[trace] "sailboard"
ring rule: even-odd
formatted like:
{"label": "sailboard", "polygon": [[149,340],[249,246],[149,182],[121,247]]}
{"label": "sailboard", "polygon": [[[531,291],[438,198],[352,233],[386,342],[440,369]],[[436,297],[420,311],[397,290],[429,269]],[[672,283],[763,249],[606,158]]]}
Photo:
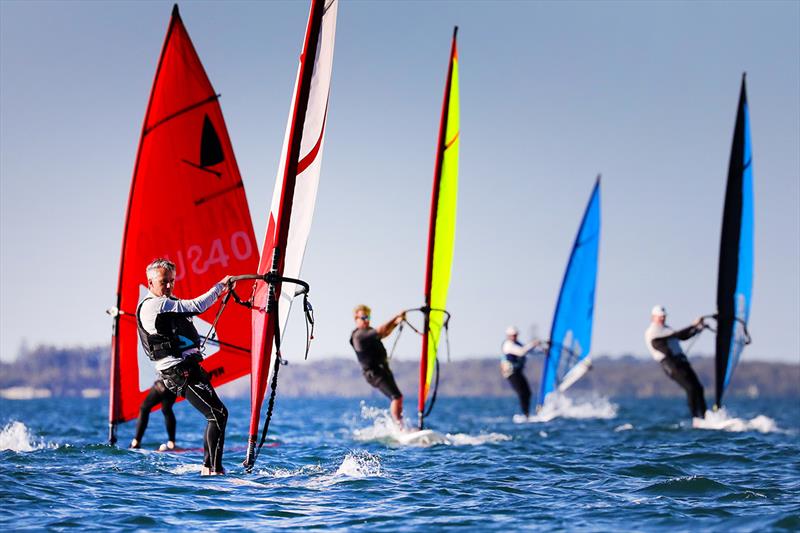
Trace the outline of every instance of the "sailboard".
{"label": "sailboard", "polygon": [[547,396],[555,391],[564,392],[587,372],[591,366],[590,352],[593,321],[600,233],[600,176],[598,176],[582,219],[565,272],[555,310],[550,335],[537,401],[537,409],[541,408]]}
{"label": "sailboard", "polygon": [[452,38],[436,154],[429,227],[425,281],[425,304],[422,310],[425,316],[422,337],[418,399],[418,428],[422,431],[424,418],[430,414],[435,401],[436,387],[431,390],[435,378],[438,382],[438,352],[442,330],[446,327],[449,317],[446,307],[454,250],[458,179],[458,167],[460,138],[459,85],[458,80],[457,27],[455,27]]}
{"label": "sailboard", "polygon": [[752,296],[753,272],[753,226],[754,222],[753,197],[752,149],[750,137],[750,123],[746,89],[746,75],[743,75],[730,159],[723,214],[718,271],[715,361],[716,388],[714,410],[722,407],[722,398],[730,382],[745,345],[751,341],[747,330]]}
{"label": "sailboard", "polygon": [[[259,450],[265,439],[274,403],[277,383],[277,371],[281,363],[280,344],[280,333],[285,326],[298,285],[280,280],[299,276],[312,221],[320,175],[331,80],[338,0],[312,0],[283,145],[281,158],[276,179],[264,242],[258,266],[258,274],[273,273],[278,280],[273,282],[256,281],[251,317],[252,331],[251,378],[251,409],[245,467],[252,469]],[[261,417],[261,410],[270,373],[273,345],[276,353],[270,386],[272,391],[262,432],[261,444],[257,443]]]}
{"label": "sailboard", "polygon": [[[122,242],[116,304],[110,311],[113,318],[111,355],[109,418],[109,442],[115,443],[117,424],[136,418],[141,404],[156,376],[138,340],[136,314],[137,303],[147,291],[145,268],[154,258],[167,257],[176,264],[176,294],[193,297],[203,293],[230,272],[255,270],[258,263],[258,252],[244,188],[216,93],[209,80],[175,5],[159,60],[142,130],[130,189]],[[216,336],[206,344],[206,359],[202,364],[212,377],[212,384],[217,386],[250,373],[250,332],[248,311],[243,308],[230,310],[216,324]],[[219,303],[195,319],[195,323],[213,322]]]}

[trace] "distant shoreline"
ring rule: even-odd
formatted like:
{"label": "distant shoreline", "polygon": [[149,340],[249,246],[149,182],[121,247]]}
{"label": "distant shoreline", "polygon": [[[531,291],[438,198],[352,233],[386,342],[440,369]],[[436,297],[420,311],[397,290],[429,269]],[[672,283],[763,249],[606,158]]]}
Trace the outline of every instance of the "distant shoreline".
{"label": "distant shoreline", "polygon": [[[9,399],[60,397],[94,397],[107,396],[109,379],[109,346],[85,348],[61,348],[50,346],[41,346],[24,353],[13,363],[0,363],[0,397]],[[593,393],[609,397],[681,397],[684,393],[678,386],[666,377],[658,364],[649,358],[624,355],[615,357],[596,356],[592,370],[571,389],[577,394]],[[279,395],[287,397],[370,397],[376,393],[365,383],[354,357],[291,362],[280,374]],[[514,394],[499,372],[499,357],[493,356],[442,362],[439,395],[445,397],[506,397]],[[731,397],[783,397],[800,398],[800,363],[749,361],[745,359],[740,362],[726,396]],[[405,360],[392,360],[391,364],[400,388],[408,398],[416,397],[418,374],[417,362]],[[708,397],[713,396],[714,378],[714,363],[711,357],[696,356],[691,359]],[[537,391],[542,362],[542,356],[532,356],[525,367],[532,390]],[[227,397],[246,397],[249,393],[249,381],[246,377],[221,387]]]}

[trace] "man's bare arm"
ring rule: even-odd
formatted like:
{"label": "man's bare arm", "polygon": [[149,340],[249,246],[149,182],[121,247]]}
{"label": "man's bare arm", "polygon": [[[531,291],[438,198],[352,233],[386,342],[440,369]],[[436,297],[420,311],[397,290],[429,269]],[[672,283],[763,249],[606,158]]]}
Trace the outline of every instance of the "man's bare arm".
{"label": "man's bare arm", "polygon": [[401,312],[393,317],[387,322],[377,327],[376,331],[381,339],[386,337],[391,334],[396,327],[405,319],[405,312]]}

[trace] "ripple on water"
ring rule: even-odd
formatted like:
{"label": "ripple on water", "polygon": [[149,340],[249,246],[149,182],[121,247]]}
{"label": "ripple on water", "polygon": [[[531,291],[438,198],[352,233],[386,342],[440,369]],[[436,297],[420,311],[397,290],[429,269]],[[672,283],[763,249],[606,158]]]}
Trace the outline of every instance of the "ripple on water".
{"label": "ripple on water", "polygon": [[637,491],[656,495],[679,496],[691,497],[692,496],[705,496],[717,494],[729,493],[732,489],[726,485],[718,482],[712,479],[701,476],[690,476],[675,478],[649,485]]}
{"label": "ripple on water", "polygon": [[[249,402],[226,401],[230,414],[226,460],[229,476],[202,479],[200,474],[201,454],[164,454],[132,451],[101,445],[107,434],[102,400],[2,403],[0,429],[17,420],[14,449],[0,452],[0,528],[151,530],[308,529],[415,531],[461,527],[476,531],[496,532],[526,528],[549,530],[657,530],[694,528],[720,530],[800,530],[800,446],[797,423],[780,412],[797,408],[790,402],[767,402],[771,411],[753,407],[741,411],[772,416],[788,429],[769,433],[694,430],[684,416],[685,405],[675,400],[621,401],[618,419],[558,419],[534,424],[512,424],[510,417],[515,404],[508,399],[441,399],[429,424],[443,435],[485,438],[474,445],[398,446],[379,440],[360,441],[352,432],[365,423],[354,400],[281,400],[279,413],[293,413],[290,422],[276,416],[271,432],[282,444],[261,454],[256,473],[244,474],[236,447],[247,441]],[[204,421],[184,403],[176,408],[181,444],[197,446],[203,435]],[[164,433],[157,413],[151,421],[152,443]],[[123,443],[133,431],[133,423],[119,427]],[[369,401],[382,407],[375,412],[384,415],[384,400]],[[628,423],[633,428],[614,432]],[[481,436],[504,435],[494,440]]]}

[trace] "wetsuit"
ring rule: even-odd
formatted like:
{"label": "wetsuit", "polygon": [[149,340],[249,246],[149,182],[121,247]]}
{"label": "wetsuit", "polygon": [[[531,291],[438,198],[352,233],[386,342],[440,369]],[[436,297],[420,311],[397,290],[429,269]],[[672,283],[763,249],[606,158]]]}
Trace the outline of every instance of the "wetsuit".
{"label": "wetsuit", "polygon": [[168,437],[168,441],[175,442],[176,436],[176,419],[172,407],[176,400],[176,395],[166,387],[163,381],[159,379],[155,381],[148,394],[140,407],[136,428],[135,439],[140,444],[144,434],[148,425],[150,412],[160,402]]}
{"label": "wetsuit", "polygon": [[174,394],[183,396],[206,417],[207,423],[204,438],[204,466],[213,472],[224,472],[222,462],[228,411],[217,395],[206,372],[199,364],[203,357],[200,351],[200,338],[191,318],[202,313],[211,307],[225,287],[219,283],[203,295],[193,300],[182,300],[175,298],[160,297],[150,293],[141,301],[137,309],[137,320],[140,340],[168,389]]}
{"label": "wetsuit", "polygon": [[687,340],[702,331],[702,327],[692,326],[676,331],[666,326],[653,322],[645,332],[645,340],[648,348],[654,359],[660,363],[665,373],[685,390],[690,411],[693,417],[704,418],[707,407],[704,396],[704,389],[681,347],[678,340]]}
{"label": "wetsuit", "polygon": [[376,330],[372,327],[363,329],[357,328],[351,334],[350,343],[354,349],[362,369],[362,373],[369,384],[379,390],[391,400],[402,398],[402,394],[397,385],[390,369],[386,350]]}
{"label": "wetsuit", "polygon": [[504,368],[510,368],[511,372],[504,372],[504,375],[518,396],[521,409],[525,416],[529,415],[531,392],[528,382],[524,374],[524,368],[526,360],[526,354],[535,347],[535,342],[530,342],[526,346],[517,341],[506,339],[502,346]]}

